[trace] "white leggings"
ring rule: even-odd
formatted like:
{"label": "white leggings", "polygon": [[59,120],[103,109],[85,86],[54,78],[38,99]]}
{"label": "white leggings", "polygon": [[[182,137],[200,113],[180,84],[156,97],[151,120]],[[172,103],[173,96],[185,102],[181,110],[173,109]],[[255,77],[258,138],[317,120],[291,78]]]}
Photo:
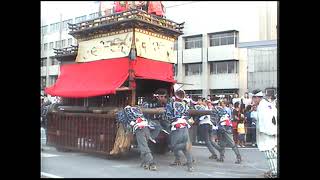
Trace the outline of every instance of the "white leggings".
{"label": "white leggings", "polygon": [[277,154],[276,150],[273,149],[271,150],[264,151],[266,158],[268,163],[269,169],[270,170],[272,174],[277,175]]}

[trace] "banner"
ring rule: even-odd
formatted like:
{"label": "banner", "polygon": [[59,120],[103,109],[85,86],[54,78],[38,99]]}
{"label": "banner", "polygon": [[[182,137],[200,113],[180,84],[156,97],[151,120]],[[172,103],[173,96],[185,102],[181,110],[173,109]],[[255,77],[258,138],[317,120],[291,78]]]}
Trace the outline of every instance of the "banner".
{"label": "banner", "polygon": [[133,31],[129,30],[124,30],[122,31],[114,32],[101,35],[99,35],[98,39],[96,36],[94,39],[79,41],[78,53],[77,55],[76,62],[88,62],[92,61],[110,59],[114,58],[118,58],[128,56],[131,48]]}
{"label": "banner", "polygon": [[172,63],[177,63],[177,58],[173,51],[174,43],[175,39],[155,33],[148,31],[140,29],[135,29],[135,41],[137,52],[137,56],[160,61]]}

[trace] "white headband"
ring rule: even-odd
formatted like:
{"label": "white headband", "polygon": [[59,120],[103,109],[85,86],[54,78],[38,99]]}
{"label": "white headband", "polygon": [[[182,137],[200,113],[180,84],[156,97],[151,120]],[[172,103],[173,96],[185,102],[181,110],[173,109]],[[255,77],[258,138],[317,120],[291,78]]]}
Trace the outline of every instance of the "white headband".
{"label": "white headband", "polygon": [[259,97],[263,97],[264,96],[261,90],[260,92],[253,95],[254,96]]}

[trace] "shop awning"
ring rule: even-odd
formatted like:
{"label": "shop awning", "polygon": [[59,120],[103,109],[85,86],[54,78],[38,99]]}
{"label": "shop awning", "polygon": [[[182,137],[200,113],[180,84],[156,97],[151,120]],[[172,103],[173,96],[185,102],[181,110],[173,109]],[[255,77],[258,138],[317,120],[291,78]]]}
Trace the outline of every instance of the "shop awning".
{"label": "shop awning", "polygon": [[80,98],[96,96],[104,95],[109,94],[115,94],[117,88],[121,86],[125,81],[128,77],[129,73],[128,74],[129,67],[128,58],[127,57],[123,58],[119,58],[110,60],[102,60],[85,63],[77,64],[62,65],[60,71],[60,75],[54,85],[45,89],[45,92],[53,96],[67,97],[74,98]]}
{"label": "shop awning", "polygon": [[135,72],[135,77],[139,79],[151,79],[169,82],[175,83],[177,81],[174,78],[173,65],[170,63],[159,61],[152,60],[140,57],[137,57],[136,61],[133,62],[133,68]]}

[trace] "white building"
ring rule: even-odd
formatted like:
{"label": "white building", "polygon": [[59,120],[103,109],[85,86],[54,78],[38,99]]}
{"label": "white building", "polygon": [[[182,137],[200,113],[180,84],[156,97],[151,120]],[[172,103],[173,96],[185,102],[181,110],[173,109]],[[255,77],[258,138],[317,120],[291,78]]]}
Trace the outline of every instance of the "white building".
{"label": "white building", "polygon": [[99,3],[93,2],[41,2],[41,68],[41,88],[42,90],[46,87],[54,84],[58,76],[59,72],[59,62],[53,57],[55,56],[53,48],[61,48],[68,47],[72,45],[77,45],[76,39],[69,35],[68,23],[75,23],[91,19],[98,17]]}
{"label": "white building", "polygon": [[[238,2],[224,1],[219,2],[215,1],[210,2],[204,1],[163,1],[166,8],[166,17],[178,23],[185,22],[184,35],[179,37],[175,47],[177,55],[176,74],[176,78],[179,82],[188,83],[194,85],[184,85],[184,89],[190,94],[198,94],[205,97],[209,94],[225,94],[238,92],[241,95],[248,90],[249,80],[253,74],[248,74],[247,69],[250,69],[248,62],[248,53],[252,52],[245,47],[239,49],[239,42],[246,42],[272,40],[277,40],[277,1]],[[44,18],[42,26],[41,59],[42,63],[41,74],[43,82],[47,86],[53,84],[58,74],[58,66],[56,61],[52,57],[54,54],[52,48],[69,46],[70,44],[77,45],[74,39],[68,33],[66,22],[74,23],[98,16],[99,4],[94,2],[59,2],[60,6],[56,5],[57,9],[55,13]],[[69,3],[73,5],[69,11],[67,7],[61,3]],[[54,9],[52,4],[46,8]],[[66,7],[66,10],[60,9],[61,6]],[[73,8],[77,10],[72,14]],[[59,22],[63,22],[60,27]]]}
{"label": "white building", "polygon": [[251,91],[255,89],[262,89],[260,90],[271,89],[276,90],[277,88],[277,50],[277,40],[270,40],[268,41],[245,42],[239,43],[239,48],[244,48],[247,52],[247,64],[248,62],[247,76],[248,90]]}
{"label": "white building", "polygon": [[185,22],[184,35],[180,36],[177,43],[177,54],[178,62],[176,68],[176,79],[180,82],[191,84],[183,87],[189,94],[196,94],[205,97],[210,94],[221,94],[238,93],[241,95],[248,90],[248,84],[247,69],[249,64],[247,63],[248,57],[248,52],[246,48],[238,48],[239,42],[245,42],[269,40],[273,40],[277,39],[277,2],[230,2],[226,1],[222,2],[203,2],[192,1],[190,2],[166,2],[166,14],[167,18],[177,22]]}

